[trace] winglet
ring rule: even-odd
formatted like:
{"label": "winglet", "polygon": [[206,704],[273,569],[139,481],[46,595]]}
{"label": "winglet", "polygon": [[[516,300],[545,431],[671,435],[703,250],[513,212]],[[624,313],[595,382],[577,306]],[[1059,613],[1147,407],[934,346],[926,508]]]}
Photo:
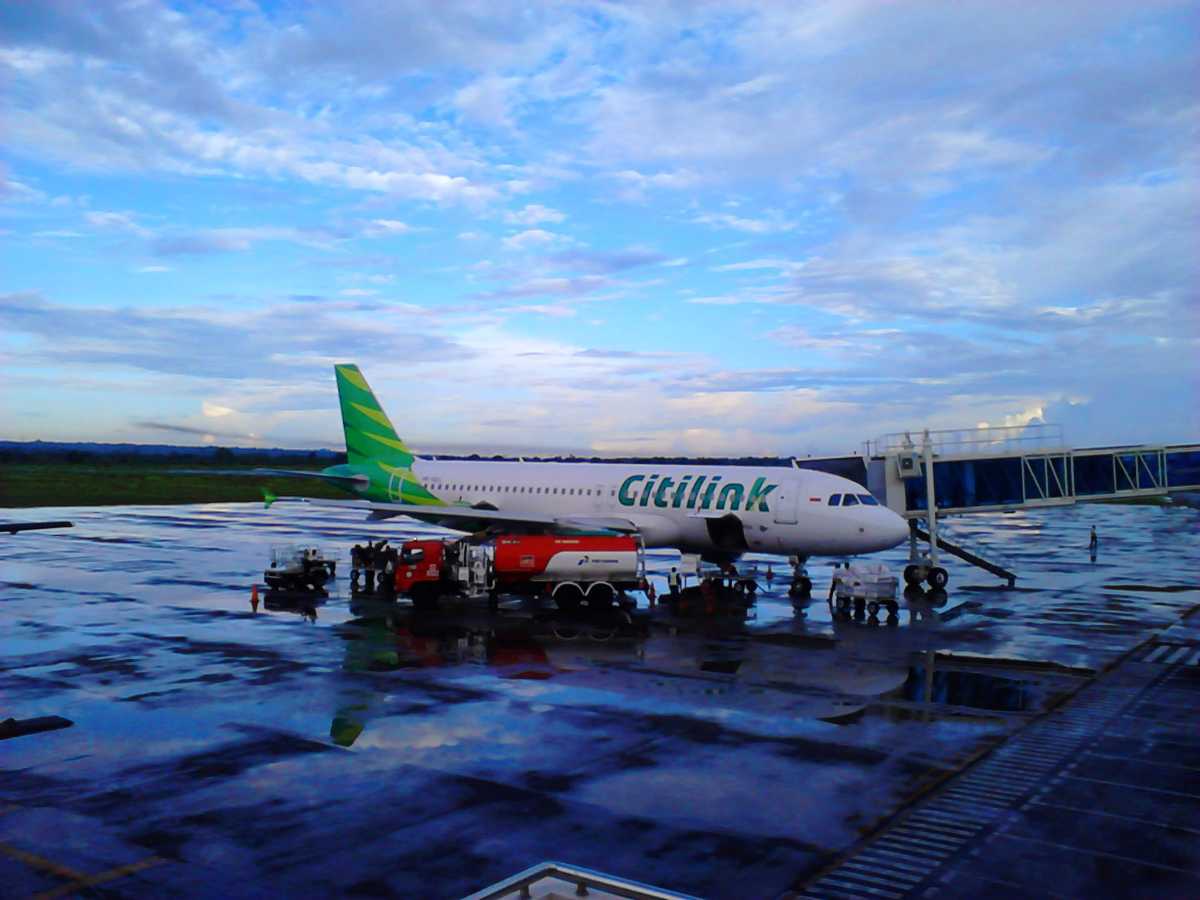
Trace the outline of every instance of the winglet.
{"label": "winglet", "polygon": [[279,498],[274,493],[264,486],[260,489],[264,500],[264,508],[269,510],[270,506]]}

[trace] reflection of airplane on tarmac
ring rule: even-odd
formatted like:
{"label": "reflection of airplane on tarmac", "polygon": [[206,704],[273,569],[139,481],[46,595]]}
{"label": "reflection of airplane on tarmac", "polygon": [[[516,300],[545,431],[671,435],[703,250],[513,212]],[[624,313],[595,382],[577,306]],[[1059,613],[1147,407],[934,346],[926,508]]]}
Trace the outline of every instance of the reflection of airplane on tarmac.
{"label": "reflection of airplane on tarmac", "polygon": [[[802,655],[793,644],[756,640],[732,623],[723,633],[725,639],[714,639],[714,633],[648,633],[636,622],[614,629],[599,621],[583,628],[578,619],[553,613],[535,617],[429,613],[388,604],[358,604],[359,617],[343,626],[346,643],[345,670],[352,672],[437,669],[453,681],[456,668],[466,677],[484,668],[499,678],[537,681],[546,687],[537,691],[540,701],[552,703],[559,688],[594,690],[613,697],[611,702],[665,713],[672,706],[700,707],[835,721],[858,714],[882,696],[900,689],[910,677],[908,663],[863,659],[829,639],[807,639]],[[379,712],[379,696],[370,682],[356,682],[330,727],[334,741],[349,747]]]}
{"label": "reflection of airplane on tarmac", "polygon": [[315,472],[265,469],[264,474],[320,478],[359,496],[346,504],[370,510],[374,518],[405,515],[462,531],[598,529],[640,533],[647,547],[664,546],[726,559],[748,551],[800,556],[860,554],[891,548],[909,537],[906,522],[852,481],[822,472],[772,467],[586,463],[443,461],[417,458],[400,439],[357,366],[337,365],[335,369],[347,449],[347,463]]}

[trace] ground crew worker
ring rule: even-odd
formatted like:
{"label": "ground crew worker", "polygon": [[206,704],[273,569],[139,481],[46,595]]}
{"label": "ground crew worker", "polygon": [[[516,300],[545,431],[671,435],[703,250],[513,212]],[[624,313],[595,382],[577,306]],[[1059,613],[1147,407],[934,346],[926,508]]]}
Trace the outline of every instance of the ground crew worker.
{"label": "ground crew worker", "polygon": [[650,607],[654,607],[656,604],[657,593],[652,583],[647,580],[645,592]]}
{"label": "ground crew worker", "polygon": [[672,567],[667,579],[669,589],[673,599],[677,599],[680,592],[681,581],[680,576],[676,567]]}
{"label": "ground crew worker", "polygon": [[370,594],[374,593],[375,589],[375,560],[374,543],[369,540],[363,554],[363,559],[365,583],[365,591]]}
{"label": "ground crew worker", "polygon": [[1091,528],[1089,546],[1089,550],[1094,552],[1098,546],[1098,536],[1094,524]]}

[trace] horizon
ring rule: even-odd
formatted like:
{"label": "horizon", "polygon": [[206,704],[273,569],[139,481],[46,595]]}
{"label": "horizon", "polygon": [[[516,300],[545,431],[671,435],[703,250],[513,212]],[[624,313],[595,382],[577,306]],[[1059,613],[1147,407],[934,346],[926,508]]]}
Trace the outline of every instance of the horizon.
{"label": "horizon", "polygon": [[91,6],[63,1],[0,7],[0,106],[7,132],[0,158],[0,438],[26,440],[336,448],[342,444],[332,364],[356,361],[406,442],[429,453],[625,456],[828,456],[890,431],[1057,423],[1069,447],[1195,441],[1200,433],[1200,207],[1197,7],[1181,2],[1028,5],[720,2],[695,8],[642,4],[482,5],[241,3],[224,8],[149,0]]}

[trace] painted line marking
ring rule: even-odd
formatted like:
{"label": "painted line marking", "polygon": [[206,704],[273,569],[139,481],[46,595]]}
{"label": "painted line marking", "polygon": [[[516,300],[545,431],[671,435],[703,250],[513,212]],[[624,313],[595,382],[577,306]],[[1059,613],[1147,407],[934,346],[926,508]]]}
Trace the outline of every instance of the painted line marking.
{"label": "painted line marking", "polygon": [[43,857],[0,842],[0,852],[31,867],[71,881],[76,881],[86,878],[87,875]]}
{"label": "painted line marking", "polygon": [[1170,645],[1159,645],[1143,657],[1141,661],[1145,663],[1154,663],[1158,658],[1166,653],[1170,649]]}
{"label": "painted line marking", "polygon": [[1148,759],[1085,750],[1080,755],[1096,758],[1117,761],[1138,763],[1160,767],[1176,769],[1192,772],[1200,772],[1200,767],[1181,765],[1181,764],[1147,760]]}
{"label": "painted line marking", "polygon": [[1129,790],[1135,790],[1183,798],[1195,801],[1200,801],[1200,795],[1160,788],[1153,788],[1142,785],[1094,778],[1080,775],[1063,775],[1062,777],[1072,780],[1077,780],[1117,787]]}
{"label": "painted line marking", "polygon": [[1200,835],[1200,829],[1124,815],[1094,808],[1083,808],[1041,800],[1030,801],[1029,806],[1045,807],[1089,815],[1096,815],[1166,830],[1187,832]]}
{"label": "painted line marking", "polygon": [[121,866],[93,875],[80,877],[73,883],[64,885],[49,891],[34,895],[33,900],[50,900],[79,892],[80,890],[116,880],[167,861],[163,858],[152,856],[135,862]]}
{"label": "painted line marking", "polygon": [[1112,859],[1127,863],[1155,868],[1161,870],[1184,874],[1194,878],[1196,873],[1192,870],[1184,869],[1139,858],[1132,857],[1091,849],[1014,834],[1006,833],[997,835],[997,839],[1005,839],[1057,848],[1087,855]]}

